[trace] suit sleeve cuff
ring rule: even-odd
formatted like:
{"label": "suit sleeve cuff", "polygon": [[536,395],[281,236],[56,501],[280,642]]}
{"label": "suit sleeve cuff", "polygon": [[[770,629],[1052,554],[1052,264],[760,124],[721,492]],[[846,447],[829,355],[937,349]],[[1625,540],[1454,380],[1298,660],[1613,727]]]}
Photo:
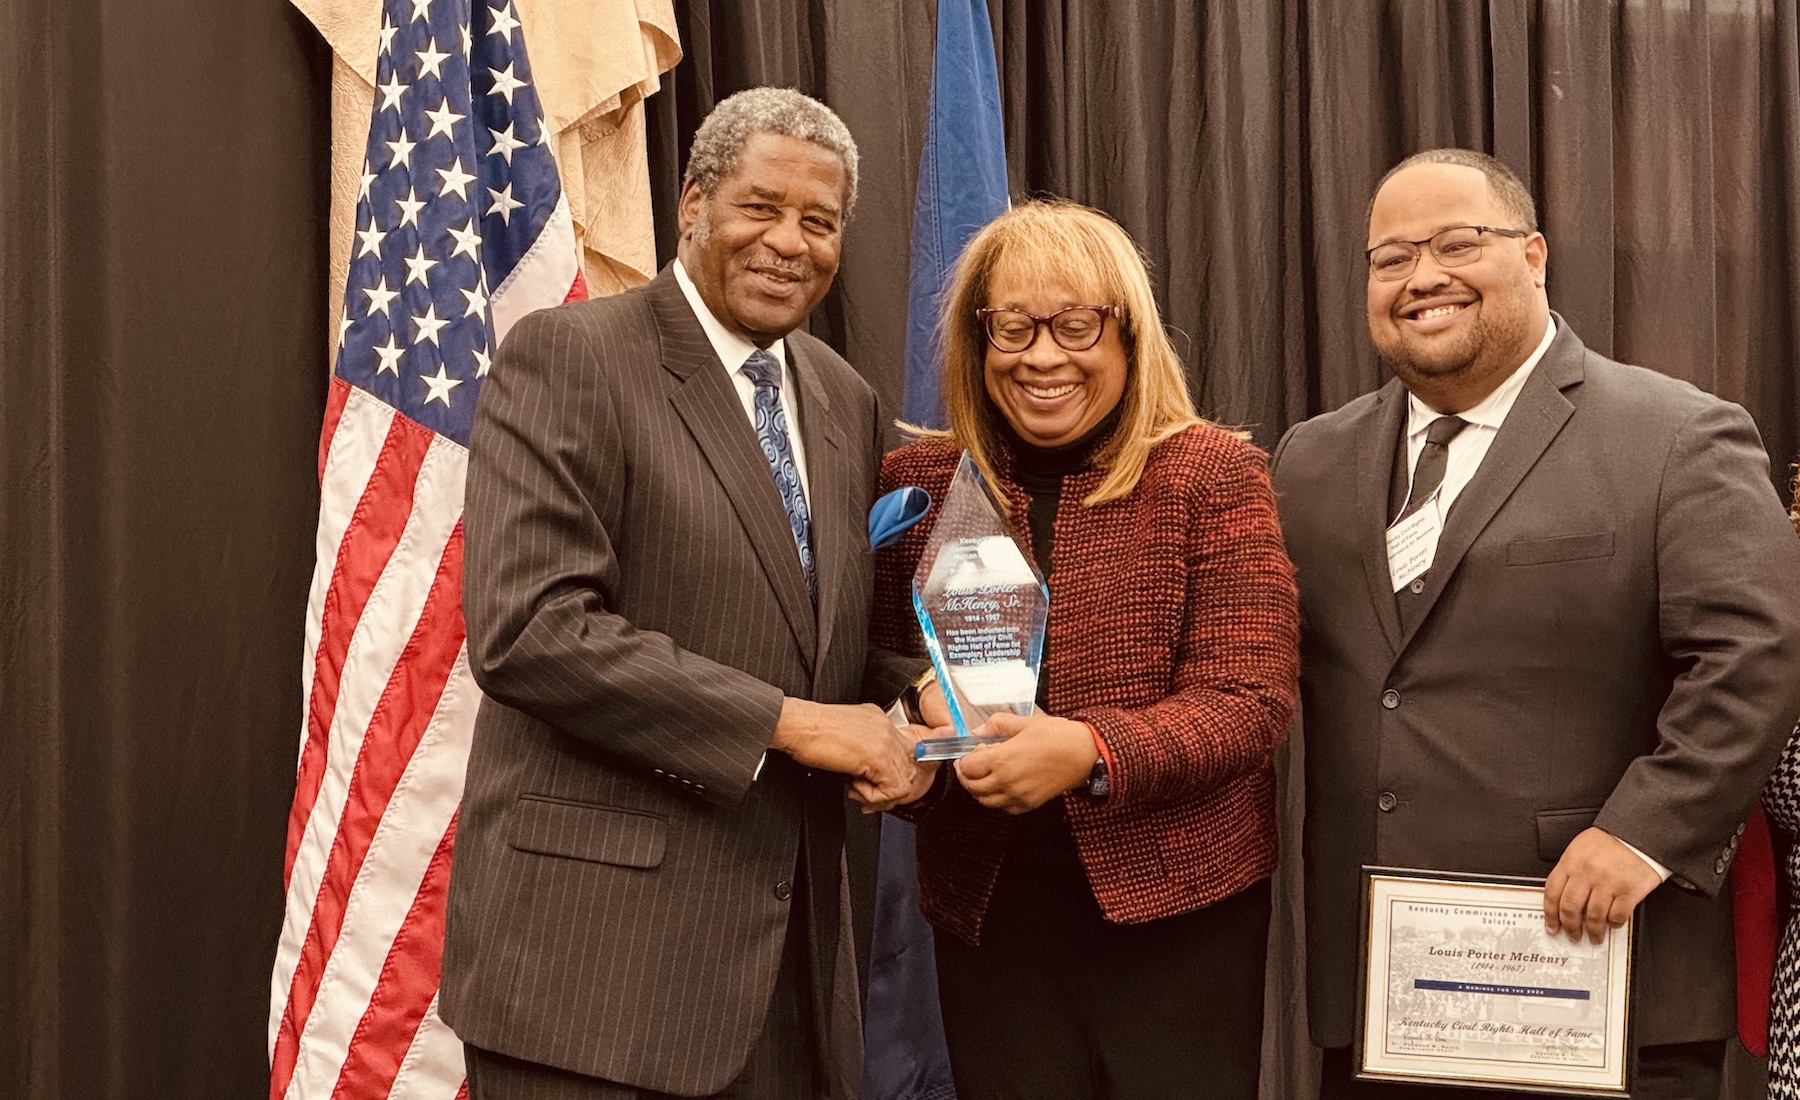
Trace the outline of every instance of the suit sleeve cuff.
{"label": "suit sleeve cuff", "polygon": [[1630,843],[1615,836],[1617,840],[1647,864],[1650,868],[1656,872],[1662,882],[1667,882],[1673,872],[1669,869]]}

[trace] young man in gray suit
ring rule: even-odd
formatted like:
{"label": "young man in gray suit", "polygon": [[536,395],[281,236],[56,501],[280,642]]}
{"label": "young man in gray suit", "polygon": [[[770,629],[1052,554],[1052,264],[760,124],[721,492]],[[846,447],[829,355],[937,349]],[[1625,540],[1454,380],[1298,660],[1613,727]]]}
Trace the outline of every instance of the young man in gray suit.
{"label": "young man in gray suit", "polygon": [[1379,391],[1291,429],[1271,459],[1284,526],[1302,592],[1306,799],[1304,855],[1310,1029],[1326,1053],[1323,1097],[1471,1095],[1454,1089],[1372,1084],[1351,1079],[1363,864],[1547,877],[1543,920],[1551,933],[1592,938],[1637,921],[1633,1038],[1640,1056],[1632,1096],[1716,1098],[1725,1038],[1733,1031],[1733,940],[1726,876],[1742,826],[1800,708],[1800,550],[1783,518],[1756,430],[1744,411],[1687,384],[1592,353],[1546,304],[1547,245],[1525,186],[1497,160],[1464,150],[1436,150],[1404,160],[1379,185],[1368,216],[1368,320],[1372,340],[1397,377]]}
{"label": "young man in gray suit", "polygon": [[679,259],[642,289],[527,316],[502,345],[478,411],[468,476],[465,600],[471,668],[485,695],[476,723],[450,883],[441,1015],[465,1042],[471,1098],[719,1096],[773,1100],[854,1096],[861,1074],[856,992],[842,871],[845,792],[876,809],[898,802],[915,784],[910,738],[865,700],[891,700],[920,666],[865,651],[871,572],[865,527],[884,434],[873,391],[825,344],[797,330],[830,286],[856,191],[856,147],[840,119],[821,104],[788,89],[753,89],[723,101],[697,131],[680,200]]}

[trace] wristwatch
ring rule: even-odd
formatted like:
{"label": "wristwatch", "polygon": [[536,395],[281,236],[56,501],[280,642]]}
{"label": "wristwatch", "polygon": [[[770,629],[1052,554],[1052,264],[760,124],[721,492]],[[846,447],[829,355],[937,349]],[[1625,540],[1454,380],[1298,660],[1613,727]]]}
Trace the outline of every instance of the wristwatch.
{"label": "wristwatch", "polygon": [[1088,795],[1096,799],[1104,799],[1108,797],[1110,790],[1109,771],[1105,757],[1101,756],[1093,765],[1087,780],[1086,789]]}
{"label": "wristwatch", "polygon": [[902,692],[899,699],[899,704],[908,722],[914,725],[928,725],[922,714],[921,697],[924,688],[937,681],[935,666],[928,665]]}

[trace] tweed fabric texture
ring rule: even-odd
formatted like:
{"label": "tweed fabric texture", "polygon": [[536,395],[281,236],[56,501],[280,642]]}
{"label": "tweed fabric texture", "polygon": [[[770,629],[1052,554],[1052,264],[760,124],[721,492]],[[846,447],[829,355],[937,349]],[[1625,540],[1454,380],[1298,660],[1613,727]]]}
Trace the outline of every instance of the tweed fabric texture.
{"label": "tweed fabric texture", "polygon": [[[1781,940],[1772,989],[1769,1026],[1768,1072],[1770,1100],[1800,1100],[1800,917],[1790,916]],[[1800,835],[1800,728],[1796,729],[1784,749],[1780,760],[1763,791],[1762,804],[1772,823],[1792,836]],[[1800,844],[1789,846],[1786,862],[1786,874],[1790,891],[1800,898]]]}
{"label": "tweed fabric texture", "polygon": [[[1294,575],[1284,552],[1263,452],[1217,428],[1196,425],[1157,445],[1131,495],[1088,508],[1080,502],[1100,484],[1103,471],[1087,469],[1066,478],[1054,524],[1046,677],[1048,713],[1090,723],[1098,732],[1110,757],[1111,795],[1102,802],[1074,792],[1061,797],[1084,868],[1104,916],[1115,922],[1143,922],[1182,913],[1230,895],[1272,873],[1277,858],[1274,751],[1292,715],[1296,692],[1298,629]],[[1006,848],[1012,818],[976,804],[943,768],[940,795],[917,811],[921,908],[935,927],[975,944]],[[909,587],[935,514],[877,557],[873,643],[910,654],[921,650]],[[888,455],[882,464],[881,491],[916,484],[942,499],[959,453],[936,440],[920,440]],[[998,485],[1015,517],[1024,517],[1029,502],[1002,456]]]}

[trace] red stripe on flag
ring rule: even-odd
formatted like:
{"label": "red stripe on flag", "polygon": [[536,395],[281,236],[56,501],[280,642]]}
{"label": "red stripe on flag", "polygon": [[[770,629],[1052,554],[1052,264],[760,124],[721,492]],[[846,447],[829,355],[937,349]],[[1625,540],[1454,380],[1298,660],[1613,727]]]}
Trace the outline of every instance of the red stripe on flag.
{"label": "red stripe on flag", "polygon": [[321,430],[318,454],[318,477],[322,483],[331,442],[353,387],[335,374],[331,377]]}
{"label": "red stripe on flag", "polygon": [[332,579],[324,598],[306,732],[289,820],[284,868],[284,888],[290,886],[297,853],[326,771],[328,742],[347,650],[371,593],[388,562],[410,516],[418,475],[435,433],[400,415],[392,418],[376,466],[339,543]]}
{"label": "red stripe on flag", "polygon": [[388,1095],[439,985],[446,900],[456,819],[455,812],[433,857],[413,903],[384,962],[370,1005],[357,1025],[332,1100],[357,1100]]}
{"label": "red stripe on flag", "polygon": [[569,302],[586,300],[588,296],[588,291],[583,272],[578,265],[573,282],[567,294],[563,300],[564,304]]}
{"label": "red stripe on flag", "polygon": [[349,897],[378,826],[416,748],[431,720],[462,646],[466,630],[460,608],[463,537],[460,519],[447,543],[422,612],[373,713],[354,768],[342,813],[289,992],[271,1064],[271,1098],[284,1095],[297,1061],[299,1034],[316,1000],[326,964],[340,934]]}

